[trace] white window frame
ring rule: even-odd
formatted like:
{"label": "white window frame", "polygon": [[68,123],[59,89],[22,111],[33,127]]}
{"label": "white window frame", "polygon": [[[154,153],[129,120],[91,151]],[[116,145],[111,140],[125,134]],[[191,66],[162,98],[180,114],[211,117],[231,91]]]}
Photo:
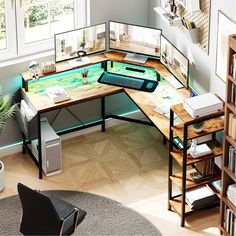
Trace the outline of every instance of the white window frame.
{"label": "white window frame", "polygon": [[5,15],[6,33],[6,48],[4,49],[0,49],[0,58],[7,59],[14,57],[17,55],[17,51],[16,34],[15,7],[15,0],[6,0],[4,1],[5,11]]}
{"label": "white window frame", "polygon": [[[30,43],[25,43],[24,13],[23,8],[24,0],[5,0],[6,26],[7,45],[7,49],[0,50],[0,61],[21,57],[27,56],[32,54],[50,51],[54,50],[54,38],[39,41]],[[87,22],[87,0],[75,0],[74,7],[74,17],[75,29],[86,26]],[[80,19],[76,21],[78,18],[80,15]]]}

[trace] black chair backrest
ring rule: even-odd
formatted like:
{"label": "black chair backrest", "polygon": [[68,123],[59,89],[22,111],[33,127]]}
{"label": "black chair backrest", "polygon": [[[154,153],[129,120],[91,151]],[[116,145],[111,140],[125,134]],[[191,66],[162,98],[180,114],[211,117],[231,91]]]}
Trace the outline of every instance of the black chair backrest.
{"label": "black chair backrest", "polygon": [[21,225],[20,232],[26,235],[55,235],[55,234],[59,235],[61,226],[61,222],[49,198],[41,193],[31,189],[24,185],[19,182],[17,187],[23,210],[22,222]]}

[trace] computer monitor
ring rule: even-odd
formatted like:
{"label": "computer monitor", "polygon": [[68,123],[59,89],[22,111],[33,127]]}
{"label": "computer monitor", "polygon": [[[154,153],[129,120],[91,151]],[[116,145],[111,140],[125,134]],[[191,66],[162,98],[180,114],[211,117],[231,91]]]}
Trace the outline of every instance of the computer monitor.
{"label": "computer monitor", "polygon": [[161,30],[159,29],[130,24],[117,22],[113,21],[109,21],[109,48],[113,50],[117,50],[122,51],[129,52],[126,57],[125,60],[138,62],[143,64],[147,60],[148,56],[156,57],[160,58],[160,42]]}
{"label": "computer monitor", "polygon": [[70,60],[71,64],[85,64],[89,59],[83,56],[89,55],[95,53],[102,52],[106,50],[106,22],[101,24],[95,25],[78,29],[57,34],[55,34],[55,62],[59,62],[67,60]]}
{"label": "computer monitor", "polygon": [[161,62],[183,85],[183,86],[188,87],[189,69],[189,61],[180,51],[175,48],[173,44],[171,44],[162,34],[161,36],[161,56],[160,60]]}

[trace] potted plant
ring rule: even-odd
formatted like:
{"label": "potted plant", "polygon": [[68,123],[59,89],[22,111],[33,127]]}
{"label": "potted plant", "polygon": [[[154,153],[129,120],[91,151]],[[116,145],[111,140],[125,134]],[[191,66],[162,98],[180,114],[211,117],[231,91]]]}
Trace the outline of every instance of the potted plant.
{"label": "potted plant", "polygon": [[88,84],[88,76],[89,70],[86,69],[81,72],[81,73],[83,81],[83,84]]}
{"label": "potted plant", "polygon": [[[13,116],[14,114],[16,105],[13,104],[13,96],[11,95],[4,95],[3,83],[2,85],[0,82],[0,136],[5,126],[7,119]],[[0,161],[0,191],[2,191],[3,190],[5,185],[4,182],[4,166],[3,162]]]}
{"label": "potted plant", "polygon": [[194,131],[198,133],[202,132],[203,128],[203,126],[204,122],[202,121],[203,122],[199,122],[192,125]]}

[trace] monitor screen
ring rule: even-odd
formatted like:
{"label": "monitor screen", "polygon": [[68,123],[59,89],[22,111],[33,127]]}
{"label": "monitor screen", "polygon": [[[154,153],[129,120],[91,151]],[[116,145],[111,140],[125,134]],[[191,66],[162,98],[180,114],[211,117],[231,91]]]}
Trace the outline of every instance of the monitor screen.
{"label": "monitor screen", "polygon": [[71,59],[78,57],[77,52],[82,50],[86,52],[86,55],[105,51],[106,49],[106,23],[102,23],[104,24],[100,24],[92,26],[82,28],[70,31],[57,34],[55,34],[55,61],[58,62]]}
{"label": "monitor screen", "polygon": [[136,53],[160,58],[160,42],[161,30],[159,29],[152,28],[141,26],[111,21],[109,23],[109,48],[111,49],[128,52]]}
{"label": "monitor screen", "polygon": [[185,87],[188,87],[189,67],[189,60],[179,51],[162,35],[161,36],[161,56],[160,61]]}

